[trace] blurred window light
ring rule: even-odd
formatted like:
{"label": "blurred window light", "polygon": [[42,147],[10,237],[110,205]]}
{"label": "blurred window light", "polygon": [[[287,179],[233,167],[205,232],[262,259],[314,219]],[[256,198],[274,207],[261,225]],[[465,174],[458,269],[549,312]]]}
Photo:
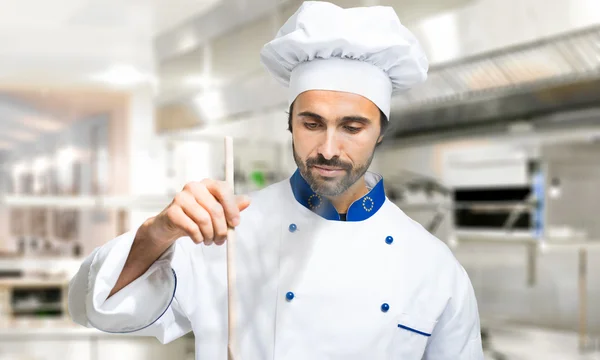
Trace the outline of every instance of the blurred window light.
{"label": "blurred window light", "polygon": [[581,0],[577,1],[569,1],[569,12],[568,17],[571,23],[577,24],[582,27],[587,26],[592,26],[597,25],[600,21],[600,1],[596,0]]}
{"label": "blurred window light", "polygon": [[27,164],[24,162],[17,162],[13,167],[13,174],[14,176],[18,176],[23,173],[28,171],[29,170]]}
{"label": "blurred window light", "polygon": [[0,140],[0,149],[10,149],[13,145],[13,143],[9,141]]}
{"label": "blurred window light", "polygon": [[197,46],[198,46],[198,42],[197,38],[191,30],[187,32],[179,39],[177,46],[179,52],[187,52],[193,49]]}
{"label": "blurred window light", "polygon": [[14,129],[16,130],[5,130],[4,129],[3,134],[7,136],[15,139],[19,141],[32,141],[36,139],[37,138],[37,134],[33,132],[22,130],[18,130]]}
{"label": "blurred window light", "polygon": [[67,167],[69,166],[76,160],[77,156],[75,149],[71,147],[66,147],[59,150],[56,157],[57,165],[61,167]]}
{"label": "blurred window light", "polygon": [[448,12],[442,14],[430,17],[422,21],[420,25],[425,35],[430,57],[431,63],[435,63],[453,60],[459,56],[460,45],[456,13],[452,12]]}
{"label": "blurred window light", "polygon": [[514,159],[519,160],[523,160],[527,159],[527,154],[525,152],[521,151],[517,151],[512,154],[514,158]]}
{"label": "blurred window light", "polygon": [[33,165],[33,169],[34,173],[38,174],[43,172],[48,168],[50,164],[47,158],[45,157],[39,157],[34,161]]}
{"label": "blurred window light", "polygon": [[551,185],[549,189],[549,194],[550,198],[555,199],[560,197],[562,193],[561,188],[560,179],[554,177],[551,181]]}
{"label": "blurred window light", "polygon": [[225,112],[224,104],[221,92],[217,90],[210,90],[199,93],[194,99],[194,102],[200,113],[206,120],[211,121],[218,119],[224,116]]}
{"label": "blurred window light", "polygon": [[110,68],[103,72],[91,75],[91,79],[94,81],[100,82],[119,87],[123,87],[139,85],[145,83],[156,84],[157,80],[154,76],[142,73],[136,68],[130,65],[118,64],[110,67]]}
{"label": "blurred window light", "polygon": [[538,248],[539,248],[541,254],[546,254],[548,251],[548,246],[546,241],[544,240],[542,240],[538,242],[539,246]]}
{"label": "blurred window light", "polygon": [[215,78],[207,74],[198,74],[194,75],[186,76],[183,80],[184,85],[191,87],[207,89],[208,88],[217,87],[223,85],[223,81],[219,79],[215,79]]}
{"label": "blurred window light", "polygon": [[[43,190],[46,177],[44,173],[45,169],[45,165],[43,169],[42,166],[34,162],[33,173],[34,175],[33,190],[37,193]],[[38,168],[35,168],[37,164]]]}
{"label": "blurred window light", "polygon": [[64,127],[64,123],[46,116],[40,115],[26,115],[20,119],[20,123],[33,130],[47,131],[51,132],[60,130]]}

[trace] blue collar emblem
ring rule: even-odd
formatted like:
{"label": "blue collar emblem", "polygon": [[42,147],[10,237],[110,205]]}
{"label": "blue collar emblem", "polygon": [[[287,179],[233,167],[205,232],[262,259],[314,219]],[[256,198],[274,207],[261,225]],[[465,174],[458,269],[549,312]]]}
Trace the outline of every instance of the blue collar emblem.
{"label": "blue collar emblem", "polygon": [[[368,171],[365,175],[366,186],[371,189],[367,194],[353,202],[350,206],[346,215],[346,221],[359,221],[366,220],[378,211],[386,200],[383,179],[380,175]],[[298,202],[315,213],[328,220],[340,221],[340,215],[329,200],[315,193],[307,182],[301,175],[298,168],[290,179],[291,188],[295,198]]]}

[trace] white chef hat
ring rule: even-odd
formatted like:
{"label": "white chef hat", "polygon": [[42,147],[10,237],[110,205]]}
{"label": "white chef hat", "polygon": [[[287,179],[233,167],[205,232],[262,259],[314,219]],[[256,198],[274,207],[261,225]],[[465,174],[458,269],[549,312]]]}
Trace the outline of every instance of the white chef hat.
{"label": "white chef hat", "polygon": [[428,61],[415,36],[401,24],[394,10],[390,7],[379,6],[343,9],[331,3],[318,1],[305,1],[297,11],[281,28],[274,39],[265,45],[261,52],[261,61],[266,68],[280,83],[289,88],[288,100],[290,105],[301,92],[309,90],[329,90],[355,93],[372,101],[389,118],[391,97],[395,93],[406,90],[427,79]]}

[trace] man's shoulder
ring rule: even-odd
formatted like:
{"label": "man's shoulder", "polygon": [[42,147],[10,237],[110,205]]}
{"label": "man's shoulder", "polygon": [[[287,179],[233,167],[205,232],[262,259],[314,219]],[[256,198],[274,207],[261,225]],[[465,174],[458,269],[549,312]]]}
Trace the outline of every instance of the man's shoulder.
{"label": "man's shoulder", "polygon": [[419,223],[406,214],[395,204],[388,199],[385,205],[385,220],[397,227],[397,231],[403,234],[404,243],[421,263],[423,265],[427,264],[432,267],[437,268],[443,268],[447,269],[456,267],[459,264],[454,254],[448,245],[425,228]]}
{"label": "man's shoulder", "polygon": [[279,214],[284,203],[289,200],[289,197],[292,196],[288,179],[275,183],[264,188],[247,194],[251,199],[249,207],[242,212],[242,217],[252,217],[254,223],[261,219],[272,218],[274,214]]}
{"label": "man's shoulder", "polygon": [[290,190],[289,180],[285,180],[273,184],[259,190],[246,194],[251,199],[250,204],[241,214],[241,222],[237,229],[246,236],[257,233],[264,233],[270,229],[274,229],[279,226],[277,217],[282,214],[282,209],[284,202],[288,201]]}
{"label": "man's shoulder", "polygon": [[254,191],[248,194],[251,199],[251,206],[258,207],[262,206],[271,205],[275,201],[280,201],[283,197],[287,195],[290,190],[289,178],[270,185],[262,189]]}
{"label": "man's shoulder", "polygon": [[[419,223],[403,212],[399,207],[387,200],[388,204],[386,214],[390,218],[387,220],[399,227],[395,230],[402,234],[403,246],[399,251],[399,255],[403,260],[410,264],[411,268],[418,269],[422,280],[433,286],[439,294],[445,293],[451,296],[457,289],[462,288],[471,281],[464,268],[448,245],[426,229]],[[391,219],[396,219],[393,223]]]}

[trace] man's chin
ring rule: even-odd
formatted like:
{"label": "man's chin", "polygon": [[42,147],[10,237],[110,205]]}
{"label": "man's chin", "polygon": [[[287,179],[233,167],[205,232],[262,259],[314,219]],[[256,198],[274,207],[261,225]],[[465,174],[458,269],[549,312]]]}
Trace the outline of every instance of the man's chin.
{"label": "man's chin", "polygon": [[337,196],[339,192],[339,181],[336,179],[324,179],[316,178],[311,187],[317,194],[328,197],[331,196]]}

